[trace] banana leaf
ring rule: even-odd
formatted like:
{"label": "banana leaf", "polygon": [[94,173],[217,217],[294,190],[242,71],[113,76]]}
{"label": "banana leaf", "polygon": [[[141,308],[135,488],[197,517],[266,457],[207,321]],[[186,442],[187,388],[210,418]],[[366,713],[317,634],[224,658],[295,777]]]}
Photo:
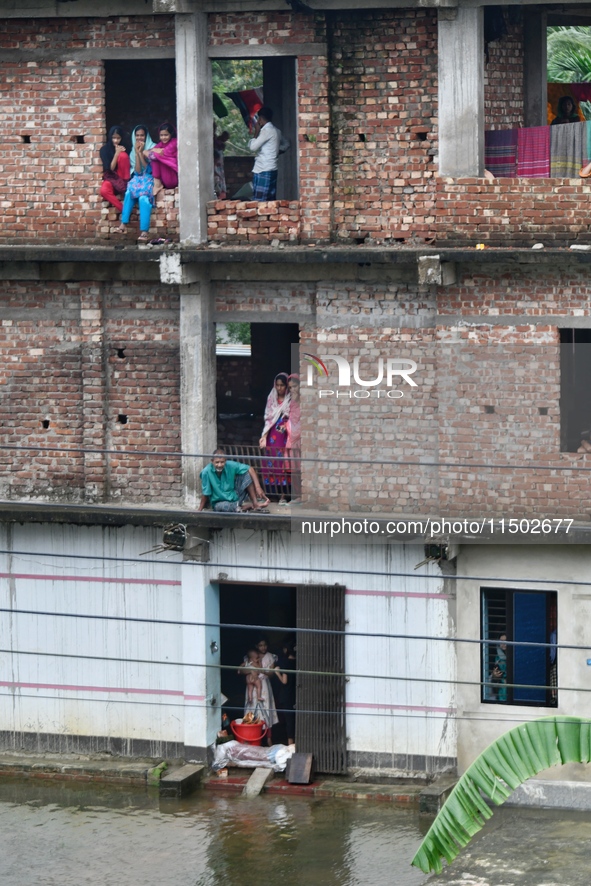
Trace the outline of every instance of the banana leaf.
{"label": "banana leaf", "polygon": [[485,798],[500,806],[516,787],[532,776],[552,766],[573,762],[588,762],[591,758],[591,720],[576,717],[550,716],[519,725],[498,738],[477,758],[460,779],[423,840],[411,864],[426,873],[443,871],[442,858],[450,864],[493,814]]}

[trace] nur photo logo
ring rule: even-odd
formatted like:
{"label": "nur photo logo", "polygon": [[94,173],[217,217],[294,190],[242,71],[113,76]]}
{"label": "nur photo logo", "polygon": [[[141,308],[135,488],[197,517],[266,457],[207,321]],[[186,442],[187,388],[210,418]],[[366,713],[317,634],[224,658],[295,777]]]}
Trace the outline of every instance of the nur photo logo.
{"label": "nur photo logo", "polygon": [[362,356],[355,356],[352,362],[340,355],[316,355],[309,353],[302,353],[303,360],[308,364],[305,383],[307,387],[315,387],[315,378],[329,378],[330,374],[325,361],[332,361],[336,366],[335,388],[318,388],[319,399],[330,397],[364,399],[372,397],[387,397],[391,399],[401,399],[405,392],[396,386],[405,384],[411,387],[418,387],[417,383],[411,376],[417,372],[418,366],[414,360],[379,356],[372,367],[365,367],[363,373],[366,377],[362,378],[361,364]]}

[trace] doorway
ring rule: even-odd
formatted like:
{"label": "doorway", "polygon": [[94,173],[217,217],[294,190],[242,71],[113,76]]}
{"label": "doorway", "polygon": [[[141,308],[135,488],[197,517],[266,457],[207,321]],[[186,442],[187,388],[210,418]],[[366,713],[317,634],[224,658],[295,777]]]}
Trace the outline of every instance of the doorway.
{"label": "doorway", "polygon": [[[236,672],[248,650],[264,635],[273,654],[280,654],[285,637],[296,636],[296,695],[295,739],[298,752],[313,753],[317,772],[338,774],[346,772],[346,753],[344,633],[345,627],[344,586],[302,585],[292,586],[249,583],[220,583],[220,624],[221,690],[228,700],[223,708],[231,720],[242,716],[245,702],[245,676]],[[273,729],[272,738],[274,743],[287,743],[285,717],[279,712],[280,722]],[[272,688],[279,685],[278,677],[271,677]]]}

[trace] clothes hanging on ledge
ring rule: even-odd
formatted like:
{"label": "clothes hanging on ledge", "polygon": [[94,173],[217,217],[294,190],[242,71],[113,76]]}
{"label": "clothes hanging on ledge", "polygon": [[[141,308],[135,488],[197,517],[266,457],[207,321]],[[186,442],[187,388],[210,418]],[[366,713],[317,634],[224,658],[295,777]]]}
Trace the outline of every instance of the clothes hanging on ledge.
{"label": "clothes hanging on ledge", "polygon": [[518,129],[511,130],[497,130],[485,132],[485,168],[491,172],[496,178],[503,177],[517,177],[517,147]]}
{"label": "clothes hanging on ledge", "polygon": [[550,177],[550,126],[541,126],[539,127],[523,128],[518,130],[518,149],[517,172],[518,177],[535,178],[545,178]]}

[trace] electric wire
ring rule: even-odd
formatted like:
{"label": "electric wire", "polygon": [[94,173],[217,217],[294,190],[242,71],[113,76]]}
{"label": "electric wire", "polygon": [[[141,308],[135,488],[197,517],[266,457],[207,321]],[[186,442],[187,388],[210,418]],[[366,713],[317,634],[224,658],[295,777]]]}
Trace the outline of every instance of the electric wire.
{"label": "electric wire", "polygon": [[[171,619],[160,619],[131,616],[105,615],[96,613],[75,613],[45,610],[34,610],[4,607],[0,607],[0,613],[18,614],[109,621],[116,621],[128,623],[167,625],[175,627],[211,627],[215,628],[280,632],[284,634],[294,633],[339,636],[345,638],[368,637],[374,639],[386,639],[475,644],[483,646],[500,644],[498,639],[461,638],[443,636],[406,634],[378,632],[362,632],[321,628],[312,628],[234,623],[187,621]],[[566,649],[580,651],[591,650],[591,645],[587,646],[531,641],[508,641],[502,641],[508,646],[553,649]]]}
{"label": "electric wire", "polygon": [[[490,469],[540,471],[572,471],[591,472],[591,467],[580,465],[560,465],[554,466],[537,463],[517,465],[503,463],[495,464],[490,462],[482,463],[450,462],[403,460],[396,461],[377,458],[365,459],[348,459],[335,455],[318,458],[305,456],[272,456],[279,461],[291,461],[296,460],[300,463],[365,465],[403,466],[465,469]],[[153,456],[175,458],[212,459],[212,453],[190,453],[161,450],[117,449],[53,446],[41,446],[6,444],[0,444],[0,450],[12,451],[47,452],[56,452],[68,454],[95,454],[113,455],[118,457]],[[228,458],[239,458],[243,460],[261,461],[266,459],[269,455],[229,455]]]}
{"label": "electric wire", "polygon": [[[591,581],[559,578],[553,579],[534,577],[480,576],[476,575],[436,574],[386,570],[355,570],[347,567],[340,569],[321,567],[292,566],[271,564],[226,563],[204,562],[187,559],[172,561],[172,565],[194,567],[203,569],[222,568],[267,571],[276,573],[289,572],[323,575],[405,578],[436,580],[440,582],[459,581],[471,581],[485,584],[490,582],[515,584],[521,586],[531,584],[556,586],[591,587]],[[158,559],[148,559],[141,557],[118,557],[102,555],[84,555],[78,554],[0,549],[0,554],[25,558],[40,557],[121,563],[163,565],[163,561]],[[228,576],[218,577],[212,581],[224,583],[228,580]],[[54,580],[58,581],[61,577],[57,574]],[[125,584],[125,578],[120,578],[121,583]],[[414,595],[409,591],[409,598]],[[232,583],[236,583],[236,579],[232,579]],[[261,579],[261,583],[269,582]],[[381,591],[376,589],[376,595]]]}
{"label": "electric wire", "polygon": [[[357,679],[381,680],[408,683],[420,683],[490,687],[499,685],[487,680],[481,681],[452,679],[429,677],[413,677],[383,674],[363,674],[331,671],[281,668],[281,673],[295,676],[306,675],[318,677],[323,676],[339,678],[344,680]],[[168,665],[226,671],[236,671],[243,666],[195,662],[183,662],[128,658],[109,656],[95,656],[75,653],[41,652],[32,650],[0,649],[0,654],[35,656],[133,664]],[[506,682],[503,687],[512,688],[546,690],[552,689],[564,692],[591,692],[591,687],[578,687]],[[268,672],[268,668],[249,666],[248,670],[263,673]]]}

